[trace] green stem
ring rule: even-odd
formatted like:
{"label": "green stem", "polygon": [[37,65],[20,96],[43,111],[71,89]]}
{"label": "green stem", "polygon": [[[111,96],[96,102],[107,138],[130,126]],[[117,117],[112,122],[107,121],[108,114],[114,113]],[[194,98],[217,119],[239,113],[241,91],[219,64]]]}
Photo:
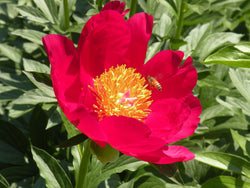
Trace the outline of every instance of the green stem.
{"label": "green stem", "polygon": [[100,0],[96,3],[98,3],[98,10],[101,11],[103,2],[103,0]]}
{"label": "green stem", "polygon": [[137,0],[132,0],[130,8],[130,12],[129,17],[132,17],[136,12],[137,4]]}
{"label": "green stem", "polygon": [[184,11],[185,11],[184,9],[186,1],[187,0],[181,0],[180,8],[178,14],[178,21],[177,26],[176,37],[174,38],[178,39],[182,38],[181,37],[183,25],[184,15]]}
{"label": "green stem", "polygon": [[87,140],[84,146],[84,149],[80,164],[79,170],[78,177],[76,184],[76,187],[74,188],[84,188],[85,186],[87,177],[88,169],[89,164],[91,155],[90,148],[89,140]]}
{"label": "green stem", "polygon": [[63,0],[64,9],[65,23],[65,29],[66,31],[69,27],[69,11],[68,4],[68,0]]}

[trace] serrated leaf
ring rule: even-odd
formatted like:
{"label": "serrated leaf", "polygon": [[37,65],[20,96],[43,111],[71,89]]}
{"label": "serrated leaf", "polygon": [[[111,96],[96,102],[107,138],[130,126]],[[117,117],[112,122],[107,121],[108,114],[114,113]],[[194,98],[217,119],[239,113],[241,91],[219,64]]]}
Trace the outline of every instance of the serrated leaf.
{"label": "serrated leaf", "polygon": [[239,134],[235,131],[231,129],[230,131],[231,131],[232,136],[234,140],[235,141],[236,141],[247,156],[250,157],[250,146],[249,148],[250,144],[250,141],[249,141],[243,136]]}
{"label": "serrated leaf", "polygon": [[209,188],[214,187],[214,188],[218,187],[235,188],[246,188],[250,187],[250,183],[248,182],[242,181],[241,179],[233,177],[227,176],[217,176],[217,177],[210,179],[203,184],[202,184],[201,188]]}
{"label": "serrated leaf", "polygon": [[40,173],[41,176],[45,179],[47,187],[50,188],[72,188],[72,185],[66,173],[65,172],[54,157],[53,157],[45,151],[36,147],[33,146],[31,149],[33,157],[39,169]]}
{"label": "serrated leaf", "polygon": [[[44,73],[40,73],[32,72],[34,73],[23,71],[24,73],[28,78],[31,82],[39,88],[41,92],[45,93],[46,95],[51,97],[55,97],[55,95],[52,87],[48,85],[49,84],[50,84],[51,85],[50,75]],[[45,84],[44,82],[47,82],[48,83],[48,84]]]}
{"label": "serrated leaf", "polygon": [[7,188],[9,187],[9,184],[7,180],[0,174],[0,187]]}
{"label": "serrated leaf", "polygon": [[233,172],[237,173],[250,177],[250,165],[249,161],[248,161],[243,158],[239,157],[240,156],[225,153],[213,152],[202,152],[204,153],[199,153],[195,154],[195,160],[196,160],[214,167],[219,168],[224,170]]}
{"label": "serrated leaf", "polygon": [[45,23],[50,21],[46,19],[43,13],[43,11],[42,13],[39,9],[29,6],[18,6],[17,8],[19,12],[22,16],[27,17],[29,20],[34,21],[40,23]]}
{"label": "serrated leaf", "polygon": [[19,36],[32,42],[37,44],[42,45],[42,39],[46,34],[39,31],[28,29],[17,29],[10,34],[14,35]]}
{"label": "serrated leaf", "polygon": [[217,64],[222,64],[230,66],[241,67],[250,68],[250,55],[239,50],[233,46],[228,46],[221,49],[209,56],[205,59],[202,62],[202,63],[207,64],[212,64],[210,63]]}
{"label": "serrated leaf", "polygon": [[30,59],[23,58],[23,62],[24,70],[28,72],[36,72],[50,74],[50,68],[46,65],[34,60]]}

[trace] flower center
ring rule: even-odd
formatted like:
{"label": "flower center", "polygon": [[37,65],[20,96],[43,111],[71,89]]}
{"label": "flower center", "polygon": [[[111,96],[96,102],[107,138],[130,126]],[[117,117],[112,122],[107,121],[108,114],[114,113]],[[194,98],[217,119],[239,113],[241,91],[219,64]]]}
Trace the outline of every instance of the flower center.
{"label": "flower center", "polygon": [[110,69],[94,79],[94,86],[89,88],[94,92],[96,97],[97,105],[93,105],[97,114],[98,114],[99,120],[101,120],[105,117],[114,115],[119,116],[124,116],[139,119],[137,120],[143,121],[147,116],[150,112],[149,106],[150,106],[153,100],[149,100],[151,96],[151,90],[146,89],[147,85],[145,80],[140,73],[135,73],[135,69],[131,68],[126,68],[126,65],[122,65],[115,68],[111,67]]}

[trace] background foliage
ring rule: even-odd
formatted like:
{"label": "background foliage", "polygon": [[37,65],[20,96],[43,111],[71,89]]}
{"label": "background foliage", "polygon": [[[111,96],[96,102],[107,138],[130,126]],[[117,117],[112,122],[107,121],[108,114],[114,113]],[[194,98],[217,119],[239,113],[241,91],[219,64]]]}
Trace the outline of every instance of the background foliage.
{"label": "background foliage", "polygon": [[[177,143],[187,147],[196,154],[195,160],[169,165],[152,165],[124,155],[114,162],[104,165],[94,156],[91,161],[85,187],[91,188],[96,187],[102,188],[115,187],[123,188],[132,187],[212,187],[250,187],[250,134],[249,130],[250,114],[250,68],[250,1],[246,0],[138,0],[135,9],[132,5],[137,1],[126,0],[126,8],[131,8],[131,12],[146,12],[154,16],[154,26],[153,33],[148,48],[146,61],[159,51],[168,49],[185,51],[185,57],[192,56],[198,72],[198,83],[193,92],[199,98],[203,108],[200,124],[194,135]],[[93,1],[81,0],[0,0],[0,187],[54,187],[74,187],[78,179],[78,174],[81,152],[84,148],[84,143],[69,147],[59,147],[83,140],[83,136],[78,136],[79,132],[67,120],[61,112],[58,106],[54,95],[50,77],[50,67],[48,59],[41,42],[41,38],[47,34],[54,33],[65,35],[77,43],[81,30],[88,19],[99,11],[103,4],[108,1],[97,0]]]}

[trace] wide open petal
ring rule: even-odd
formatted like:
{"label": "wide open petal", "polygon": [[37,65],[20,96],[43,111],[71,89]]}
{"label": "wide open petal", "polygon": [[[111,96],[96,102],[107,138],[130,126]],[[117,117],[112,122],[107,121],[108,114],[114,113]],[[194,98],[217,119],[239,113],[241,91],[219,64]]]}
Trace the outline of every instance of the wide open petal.
{"label": "wide open petal", "polygon": [[[91,85],[91,80],[88,74],[80,74],[80,67],[78,58],[76,50],[71,40],[63,36],[59,35],[47,35],[42,39],[44,46],[49,58],[51,65],[51,76],[53,84],[53,88],[57,99],[60,106],[63,111],[68,119],[76,126],[81,126],[81,130],[88,130],[82,132],[95,140],[105,140],[105,138],[102,131],[97,123],[93,121],[90,117],[87,105],[83,105],[86,100],[90,104],[92,99],[90,95],[89,97],[88,91],[82,89],[87,85]],[[85,77],[85,83],[82,83],[80,78],[81,76]],[[91,133],[95,131],[95,135]],[[82,126],[87,126],[83,128]]]}
{"label": "wide open petal", "polygon": [[129,49],[126,55],[126,57],[129,61],[129,62],[128,66],[131,67],[136,68],[138,72],[141,72],[143,67],[147,50],[147,48],[148,42],[151,36],[153,25],[153,19],[152,15],[149,15],[145,13],[138,13],[134,15],[127,21],[131,34],[131,41],[129,47]]}
{"label": "wide open petal", "polygon": [[174,136],[168,140],[168,143],[172,143],[192,135],[197,127],[198,127],[198,123],[200,122],[200,118],[199,117],[201,113],[202,109],[202,107],[199,101],[199,99],[191,94],[187,95],[189,96],[183,98],[183,103],[187,104],[190,109],[190,113],[187,120],[184,122],[182,127],[180,131]]}
{"label": "wide open petal", "polygon": [[150,135],[151,133],[150,129],[143,123],[135,119],[122,116],[116,117],[118,116],[111,116],[105,118],[99,122],[101,126],[107,137],[107,140],[110,145],[116,149],[126,154],[127,153],[143,153],[153,151],[158,149],[162,147],[167,143],[161,139],[157,137],[153,137]]}
{"label": "wide open petal", "polygon": [[169,145],[168,146],[164,146],[164,147],[156,151],[150,152],[151,153],[146,153],[135,156],[134,157],[140,160],[146,161],[151,163],[162,164],[168,164],[178,162],[191,160],[195,158],[194,154],[191,152],[186,148],[181,146]]}
{"label": "wide open petal", "polygon": [[155,78],[160,83],[176,73],[184,55],[183,52],[179,51],[166,50],[164,51],[159,52],[154,56],[144,65],[143,70],[143,75],[146,77],[151,76]]}
{"label": "wide open petal", "polygon": [[[149,108],[151,109],[151,113],[146,117],[145,124],[151,128],[152,132],[152,136],[156,136],[162,138],[168,143],[173,143],[169,141],[177,134],[182,130],[184,124],[188,119],[190,115],[191,111],[190,107],[179,99],[169,98],[171,99],[163,99],[152,103],[152,104]],[[194,129],[191,130],[194,131]]]}
{"label": "wide open petal", "polygon": [[191,93],[197,82],[197,72],[194,66],[191,66],[192,62],[192,58],[188,57],[181,67],[178,67],[178,69],[176,73],[168,77],[161,82],[160,82],[162,89],[163,90],[159,91],[153,88],[151,97],[155,100],[159,100],[163,98],[180,98],[185,96]]}
{"label": "wide open petal", "polygon": [[127,14],[129,10],[130,9],[128,9],[124,11],[125,6],[125,2],[115,1],[111,1],[106,4],[104,6],[101,11],[110,10],[114,10],[118,12],[123,16]]}
{"label": "wide open petal", "polygon": [[124,56],[127,52],[130,41],[130,31],[127,24],[124,19],[122,15],[116,11],[110,10],[105,10],[107,11],[102,11],[98,14],[92,17],[85,25],[80,36],[78,47],[77,51],[80,57],[81,69],[83,69],[90,74],[94,78],[99,75],[103,73],[105,69],[109,69],[112,65],[113,66],[124,64]]}

